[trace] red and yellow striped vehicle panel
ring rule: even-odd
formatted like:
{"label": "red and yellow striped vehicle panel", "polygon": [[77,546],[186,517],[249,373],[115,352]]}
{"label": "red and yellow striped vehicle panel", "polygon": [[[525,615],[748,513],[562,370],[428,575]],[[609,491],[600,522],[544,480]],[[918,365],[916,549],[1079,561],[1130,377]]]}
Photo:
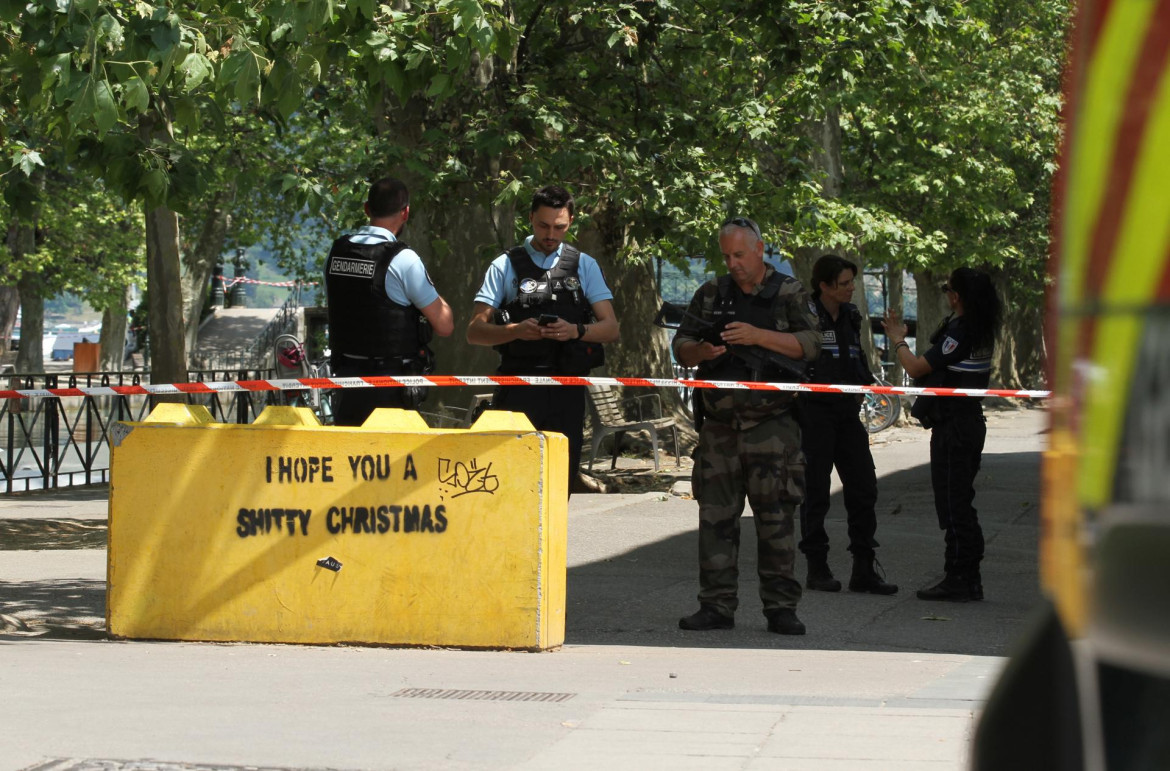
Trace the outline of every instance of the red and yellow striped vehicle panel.
{"label": "red and yellow striped vehicle panel", "polygon": [[1052,272],[1055,282],[1050,298],[1049,330],[1050,382],[1053,390],[1051,444],[1045,460],[1041,572],[1046,587],[1055,598],[1065,624],[1073,633],[1082,630],[1089,610],[1084,601],[1083,534],[1097,513],[1117,499],[1119,465],[1125,462],[1127,431],[1146,376],[1137,374],[1150,366],[1142,348],[1158,330],[1150,324],[1152,314],[1165,313],[1170,291],[1170,0],[1085,0],[1077,10],[1066,81],[1065,129],[1054,193]]}

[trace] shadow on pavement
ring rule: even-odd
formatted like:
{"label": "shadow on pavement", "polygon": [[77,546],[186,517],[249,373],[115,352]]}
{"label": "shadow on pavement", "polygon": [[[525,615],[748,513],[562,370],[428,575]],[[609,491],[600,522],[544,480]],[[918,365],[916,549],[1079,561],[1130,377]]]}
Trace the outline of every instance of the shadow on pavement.
{"label": "shadow on pavement", "polygon": [[110,495],[109,483],[84,486],[68,486],[45,490],[36,490],[25,492],[16,492],[0,497],[0,504],[7,502],[16,505],[23,503],[49,504],[55,502],[84,502],[107,501]]}
{"label": "shadow on pavement", "polygon": [[[987,600],[975,604],[927,603],[913,596],[916,589],[934,582],[941,574],[943,536],[934,513],[926,463],[879,478],[878,555],[890,581],[900,585],[899,593],[891,597],[805,591],[797,612],[810,631],[803,637],[788,637],[767,633],[759,599],[753,520],[746,514],[742,526],[740,561],[740,605],[734,630],[686,633],[677,628],[678,618],[697,609],[696,501],[667,495],[637,496],[615,508],[570,516],[570,566],[567,577],[566,645],[610,645],[727,648],[893,651],[1003,656],[1039,603],[1038,568],[1039,453],[987,454],[976,487],[976,502],[988,547],[982,571]],[[0,640],[33,636],[42,639],[104,639],[105,585],[102,580],[49,580],[26,582],[0,582]],[[838,492],[827,522],[832,546],[830,563],[842,582],[848,582],[849,564],[843,506]],[[804,579],[805,561],[797,555],[797,578]],[[104,489],[70,494],[109,495]],[[90,522],[89,538],[100,523]]]}
{"label": "shadow on pavement", "polygon": [[104,619],[106,595],[105,582],[96,580],[49,580],[25,582],[0,582],[0,640],[19,638],[23,640],[32,637],[47,639],[105,639]]}
{"label": "shadow on pavement", "polygon": [[56,550],[79,549],[105,549],[107,544],[107,520],[103,519],[0,519],[0,550]]}
{"label": "shadow on pavement", "polygon": [[[684,632],[677,628],[678,618],[697,610],[697,502],[674,498],[662,505],[675,533],[623,552],[577,564],[568,570],[566,644],[894,651],[1003,656],[1040,601],[1037,546],[1039,457],[1037,453],[987,454],[976,487],[976,502],[987,545],[982,571],[987,600],[971,604],[918,601],[914,592],[942,577],[943,532],[939,529],[929,486],[929,465],[923,464],[879,479],[878,556],[890,581],[901,586],[897,595],[884,597],[848,592],[832,593],[805,591],[797,612],[810,631],[804,637],[788,637],[767,633],[758,594],[754,523],[746,514],[741,529],[739,608],[734,631]],[[847,584],[850,567],[843,507],[840,494],[835,494],[827,525],[831,541],[830,563],[838,577]],[[571,522],[570,527],[596,527],[609,517],[613,528],[637,527],[639,516],[605,514]],[[797,577],[804,581],[804,557],[797,555]],[[656,523],[647,516],[643,520],[648,528]]]}

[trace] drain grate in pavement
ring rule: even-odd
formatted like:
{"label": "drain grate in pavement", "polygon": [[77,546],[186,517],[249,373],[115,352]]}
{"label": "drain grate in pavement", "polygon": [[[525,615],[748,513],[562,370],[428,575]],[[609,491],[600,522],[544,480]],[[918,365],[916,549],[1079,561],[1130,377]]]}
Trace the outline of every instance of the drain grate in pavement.
{"label": "drain grate in pavement", "polygon": [[395,697],[406,698],[443,699],[490,701],[558,702],[563,702],[572,698],[577,694],[569,693],[556,693],[467,690],[428,688],[404,688],[390,695]]}

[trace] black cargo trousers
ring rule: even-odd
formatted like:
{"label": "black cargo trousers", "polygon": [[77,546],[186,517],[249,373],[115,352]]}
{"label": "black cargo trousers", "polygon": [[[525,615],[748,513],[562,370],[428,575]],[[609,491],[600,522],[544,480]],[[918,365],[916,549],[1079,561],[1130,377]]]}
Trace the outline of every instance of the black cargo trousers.
{"label": "black cargo trousers", "polygon": [[875,539],[877,488],[876,474],[867,432],[859,417],[859,402],[852,394],[814,395],[803,394],[798,399],[798,413],[802,429],[802,446],[806,460],[805,497],[800,511],[801,539],[797,546],[806,557],[824,557],[829,549],[829,539],[824,524],[830,506],[831,473],[835,465],[842,482],[850,549],[855,558],[872,558],[878,543]]}

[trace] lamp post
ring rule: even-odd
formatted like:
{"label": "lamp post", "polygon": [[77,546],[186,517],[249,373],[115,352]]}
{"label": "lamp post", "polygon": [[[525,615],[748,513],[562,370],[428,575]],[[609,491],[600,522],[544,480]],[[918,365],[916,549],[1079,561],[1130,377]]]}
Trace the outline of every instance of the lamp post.
{"label": "lamp post", "polygon": [[213,269],[211,293],[212,293],[211,302],[212,306],[222,308],[225,303],[224,278],[224,272],[222,263],[217,262]]}
{"label": "lamp post", "polygon": [[232,308],[243,308],[246,304],[246,297],[244,283],[240,279],[244,279],[245,269],[244,256],[245,250],[241,247],[236,249],[236,254],[234,264],[234,280],[230,295]]}

